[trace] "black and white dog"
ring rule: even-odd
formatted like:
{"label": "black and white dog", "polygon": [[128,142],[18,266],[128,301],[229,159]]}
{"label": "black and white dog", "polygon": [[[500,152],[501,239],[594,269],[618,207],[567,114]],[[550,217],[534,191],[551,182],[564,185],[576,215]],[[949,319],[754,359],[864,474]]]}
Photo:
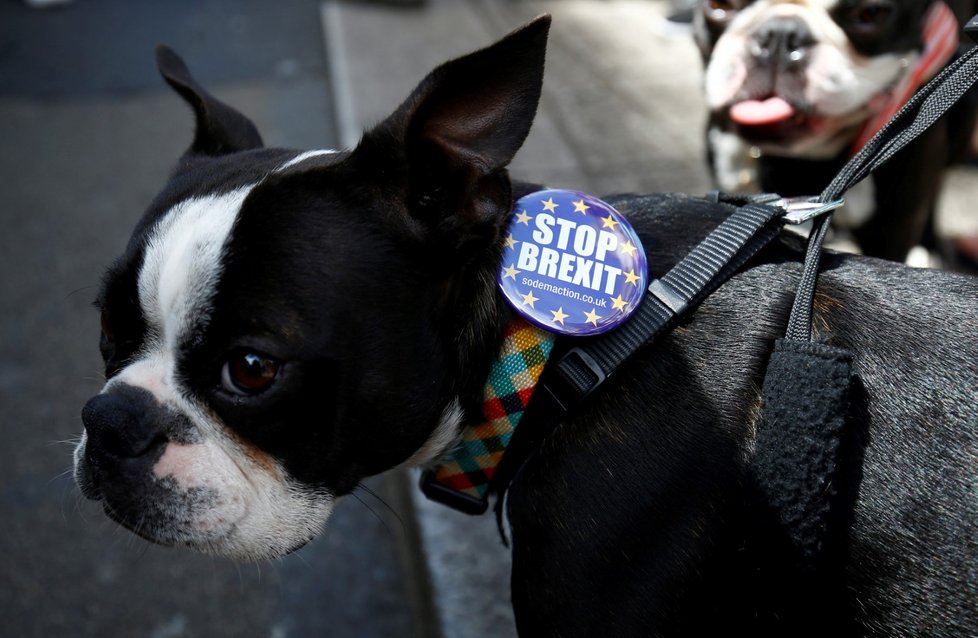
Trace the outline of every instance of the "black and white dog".
{"label": "black and white dog", "polygon": [[[348,152],[266,149],[251,121],[200,88],[172,51],[158,51],[161,73],[197,113],[196,138],[107,274],[98,300],[107,383],[82,411],[85,433],[75,453],[77,483],[112,518],[150,541],[250,560],[279,556],[302,546],[320,531],[337,502],[366,477],[401,465],[428,465],[452,447],[463,425],[480,420],[482,388],[511,312],[495,288],[512,202],[533,187],[510,180],[505,167],[527,136],[540,95],[549,18],[541,18],[489,48],[445,64],[428,76],[399,108]],[[837,542],[827,562],[837,567],[838,580],[816,588],[807,574],[790,569],[755,518],[746,493],[758,420],[758,387],[774,339],[783,333],[799,269],[797,246],[785,237],[711,296],[686,323],[637,356],[552,435],[516,478],[507,500],[514,552],[513,599],[519,631],[525,635],[693,636],[731,634],[794,636],[834,630],[843,635],[975,635],[978,624],[978,280],[865,258],[828,255],[815,307],[820,339],[853,350],[857,385],[838,483]],[[618,198],[648,250],[651,273],[661,274],[730,211],[723,205],[683,195]]]}
{"label": "black and white dog", "polygon": [[[718,188],[729,191],[771,191],[789,195],[808,195],[820,192],[843,164],[927,79],[937,73],[956,53],[959,27],[955,11],[941,0],[704,0],[694,15],[696,41],[705,60],[705,95],[710,114],[707,133],[709,160]],[[847,231],[865,254],[903,261],[910,249],[923,241],[933,245],[930,223],[945,166],[968,150],[975,119],[976,97],[974,90],[952,113],[848,197],[847,206],[836,214],[836,224]],[[970,17],[975,7],[970,0],[954,0],[960,15]]]}

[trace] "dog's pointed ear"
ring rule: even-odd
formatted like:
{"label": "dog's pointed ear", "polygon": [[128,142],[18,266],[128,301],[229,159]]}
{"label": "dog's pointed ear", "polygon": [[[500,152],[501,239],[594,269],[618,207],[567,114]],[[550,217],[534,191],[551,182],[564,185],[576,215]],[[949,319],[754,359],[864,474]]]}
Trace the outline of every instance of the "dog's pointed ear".
{"label": "dog's pointed ear", "polygon": [[196,120],[195,136],[187,154],[219,155],[244,150],[263,147],[263,142],[253,122],[241,113],[214,97],[198,84],[191,74],[183,60],[171,49],[160,44],[156,49],[156,59],[159,71],[165,80],[193,109]]}
{"label": "dog's pointed ear", "polygon": [[354,154],[374,160],[382,154],[407,164],[407,208],[413,218],[428,225],[454,226],[471,230],[482,223],[501,224],[509,210],[511,191],[508,175],[505,169],[528,135],[541,94],[547,37],[551,20],[547,15],[538,18],[489,47],[443,64],[428,75],[395,113],[367,134]]}

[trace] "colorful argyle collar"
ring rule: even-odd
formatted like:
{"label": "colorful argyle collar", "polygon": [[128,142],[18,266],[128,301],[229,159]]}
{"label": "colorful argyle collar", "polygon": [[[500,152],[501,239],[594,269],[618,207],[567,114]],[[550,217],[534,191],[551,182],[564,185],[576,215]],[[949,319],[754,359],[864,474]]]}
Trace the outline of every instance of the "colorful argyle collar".
{"label": "colorful argyle collar", "polygon": [[446,460],[434,470],[426,474],[422,487],[427,496],[471,513],[481,513],[486,510],[489,486],[505,450],[528,405],[553,348],[555,335],[533,326],[521,319],[514,319],[506,329],[499,356],[492,365],[484,391],[483,412],[485,421],[464,428],[461,442]]}

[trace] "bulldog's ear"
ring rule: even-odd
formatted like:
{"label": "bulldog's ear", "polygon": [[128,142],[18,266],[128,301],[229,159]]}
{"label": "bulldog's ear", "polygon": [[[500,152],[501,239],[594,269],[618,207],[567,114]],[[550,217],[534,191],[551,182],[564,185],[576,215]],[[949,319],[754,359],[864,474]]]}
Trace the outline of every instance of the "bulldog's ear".
{"label": "bulldog's ear", "polygon": [[156,59],[159,71],[168,84],[193,108],[196,120],[196,128],[194,140],[186,154],[219,155],[244,150],[263,147],[263,142],[255,126],[249,118],[214,97],[201,87],[193,77],[182,59],[172,49],[160,44],[156,49]]}
{"label": "bulldog's ear", "polygon": [[541,94],[547,37],[551,19],[545,15],[516,30],[492,46],[443,64],[427,76],[395,113],[366,135],[354,155],[365,155],[375,158],[380,154],[395,155],[398,161],[407,162],[407,209],[415,219],[430,224],[472,225],[487,222],[499,224],[509,211],[511,194],[509,179],[505,169],[529,133]]}

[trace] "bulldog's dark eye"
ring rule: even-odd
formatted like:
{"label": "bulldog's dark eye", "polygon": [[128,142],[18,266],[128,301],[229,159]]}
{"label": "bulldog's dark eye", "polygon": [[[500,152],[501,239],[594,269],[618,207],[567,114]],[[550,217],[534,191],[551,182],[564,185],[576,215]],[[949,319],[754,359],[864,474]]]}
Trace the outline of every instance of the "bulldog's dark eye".
{"label": "bulldog's dark eye", "polygon": [[893,7],[886,3],[880,2],[869,2],[852,8],[849,13],[849,20],[852,25],[859,29],[873,28],[885,22],[893,12]]}
{"label": "bulldog's dark eye", "polygon": [[222,387],[230,393],[251,395],[266,391],[274,382],[281,366],[280,362],[265,355],[250,351],[243,350],[235,352],[228,358],[223,367],[221,378]]}

